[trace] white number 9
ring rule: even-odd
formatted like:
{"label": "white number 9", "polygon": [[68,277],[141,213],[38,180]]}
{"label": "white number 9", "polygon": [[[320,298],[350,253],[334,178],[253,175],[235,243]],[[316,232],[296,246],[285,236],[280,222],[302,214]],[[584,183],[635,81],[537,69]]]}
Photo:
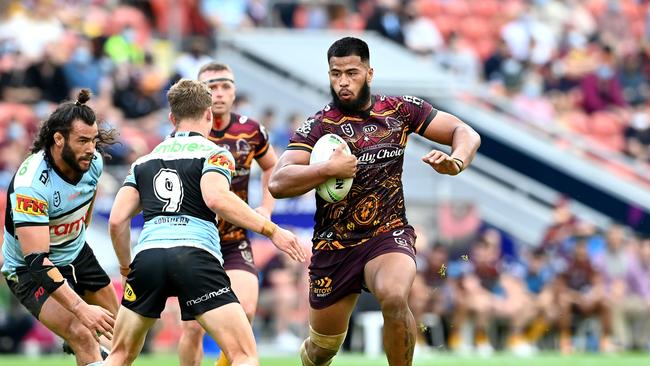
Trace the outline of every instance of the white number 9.
{"label": "white number 9", "polygon": [[161,169],[154,178],[154,191],[158,199],[166,203],[162,210],[166,212],[179,212],[183,198],[183,190],[182,183],[178,174],[175,170],[167,169]]}

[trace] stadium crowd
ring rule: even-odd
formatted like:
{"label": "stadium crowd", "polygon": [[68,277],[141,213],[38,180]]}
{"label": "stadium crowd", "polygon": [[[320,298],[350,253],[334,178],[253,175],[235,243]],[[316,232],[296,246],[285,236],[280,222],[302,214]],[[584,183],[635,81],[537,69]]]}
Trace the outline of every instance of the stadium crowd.
{"label": "stadium crowd", "polygon": [[[488,85],[492,95],[507,97],[522,122],[583,136],[592,148],[628,155],[630,164],[646,167],[650,160],[650,121],[648,108],[650,69],[650,7],[645,0],[480,0],[379,0],[327,1],[205,0],[93,1],[34,0],[0,2],[0,219],[5,213],[6,187],[27,153],[38,124],[60,102],[71,98],[80,87],[90,88],[95,96],[91,103],[100,120],[119,131],[122,143],[113,147],[97,205],[109,207],[131,161],[156,146],[170,131],[164,93],[179,77],[196,78],[198,69],[215,55],[215,34],[247,27],[278,26],[292,28],[374,30],[471,83]],[[464,222],[465,230],[444,235],[453,224],[441,211],[437,232],[419,232],[419,274],[411,296],[411,306],[423,329],[420,348],[443,345],[453,351],[489,354],[496,348],[506,348],[523,355],[533,353],[537,347],[556,347],[569,354],[575,347],[609,352],[621,349],[650,349],[650,241],[614,224],[603,233],[572,215],[566,202],[559,202],[545,239],[534,248],[516,245],[504,233],[484,227],[474,211]],[[283,256],[269,253],[258,260],[263,274],[260,312],[262,319],[272,319],[281,346],[296,351],[306,326],[306,268],[285,261]],[[15,304],[4,284],[0,288],[0,352],[29,351],[29,345],[38,344],[45,348],[52,338]],[[270,129],[271,142],[280,150],[285,147],[291,132],[304,116],[296,115],[289,121],[281,121],[270,106],[258,119]],[[172,345],[179,331],[163,322],[153,345]],[[237,110],[244,115],[250,108],[244,95],[239,95]],[[574,342],[572,334],[582,333],[583,345]],[[425,237],[436,237],[435,245]]]}

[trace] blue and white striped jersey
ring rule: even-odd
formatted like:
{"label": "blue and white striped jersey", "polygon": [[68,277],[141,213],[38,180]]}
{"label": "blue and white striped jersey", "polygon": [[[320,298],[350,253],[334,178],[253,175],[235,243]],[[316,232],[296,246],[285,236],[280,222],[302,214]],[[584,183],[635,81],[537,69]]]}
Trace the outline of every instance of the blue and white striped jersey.
{"label": "blue and white striped jersey", "polygon": [[203,174],[214,171],[222,174],[230,181],[235,168],[234,158],[227,150],[215,144],[196,132],[177,132],[161,143],[150,153],[140,158],[133,163],[123,185],[135,187],[139,192],[145,223],[137,243],[133,249],[133,256],[145,249],[184,246],[197,247],[208,251],[223,263],[220,247],[220,242],[214,214],[206,205],[201,194],[200,182]]}
{"label": "blue and white striped jersey", "polygon": [[23,226],[49,226],[50,236],[50,260],[57,266],[67,265],[75,259],[85,243],[85,219],[96,190],[96,186],[103,169],[103,161],[100,153],[96,152],[89,170],[76,182],[70,181],[61,174],[56,167],[45,160],[44,152],[42,151],[31,155],[22,163],[10,184],[7,194],[7,203],[2,251],[5,261],[1,272],[8,276],[15,274],[16,267],[25,266],[24,256],[15,233],[15,228]]}

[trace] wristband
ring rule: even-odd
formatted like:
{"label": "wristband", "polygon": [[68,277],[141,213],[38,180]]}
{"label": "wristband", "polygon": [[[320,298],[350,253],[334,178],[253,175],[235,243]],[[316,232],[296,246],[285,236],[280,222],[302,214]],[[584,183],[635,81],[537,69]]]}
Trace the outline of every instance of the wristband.
{"label": "wristband", "polygon": [[269,237],[273,235],[276,231],[278,227],[278,226],[269,220],[265,220],[264,224],[261,230],[261,234],[267,237]]}

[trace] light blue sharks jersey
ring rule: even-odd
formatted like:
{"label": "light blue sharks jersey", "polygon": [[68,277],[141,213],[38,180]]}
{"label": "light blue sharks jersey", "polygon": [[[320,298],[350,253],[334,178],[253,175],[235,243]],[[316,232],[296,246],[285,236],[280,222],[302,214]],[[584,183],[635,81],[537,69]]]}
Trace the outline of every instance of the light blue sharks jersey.
{"label": "light blue sharks jersey", "polygon": [[202,175],[209,172],[217,172],[222,174],[230,181],[235,168],[235,162],[231,153],[195,132],[178,132],[159,144],[151,153],[140,158],[133,163],[123,185],[135,187],[139,192],[145,223],[137,243],[133,248],[133,256],[145,249],[185,246],[197,247],[206,250],[223,263],[218,232],[214,214],[205,204],[201,191],[200,183]]}
{"label": "light blue sharks jersey", "polygon": [[103,169],[103,161],[100,153],[96,151],[89,170],[76,182],[72,182],[59,173],[57,168],[47,163],[42,151],[31,155],[22,163],[10,184],[7,194],[7,204],[2,251],[5,261],[1,271],[7,276],[15,274],[15,269],[20,266],[25,266],[24,256],[15,233],[16,227],[41,226],[49,226],[50,238],[50,260],[57,266],[70,264],[77,256],[85,243],[85,219],[96,190],[96,186]]}

